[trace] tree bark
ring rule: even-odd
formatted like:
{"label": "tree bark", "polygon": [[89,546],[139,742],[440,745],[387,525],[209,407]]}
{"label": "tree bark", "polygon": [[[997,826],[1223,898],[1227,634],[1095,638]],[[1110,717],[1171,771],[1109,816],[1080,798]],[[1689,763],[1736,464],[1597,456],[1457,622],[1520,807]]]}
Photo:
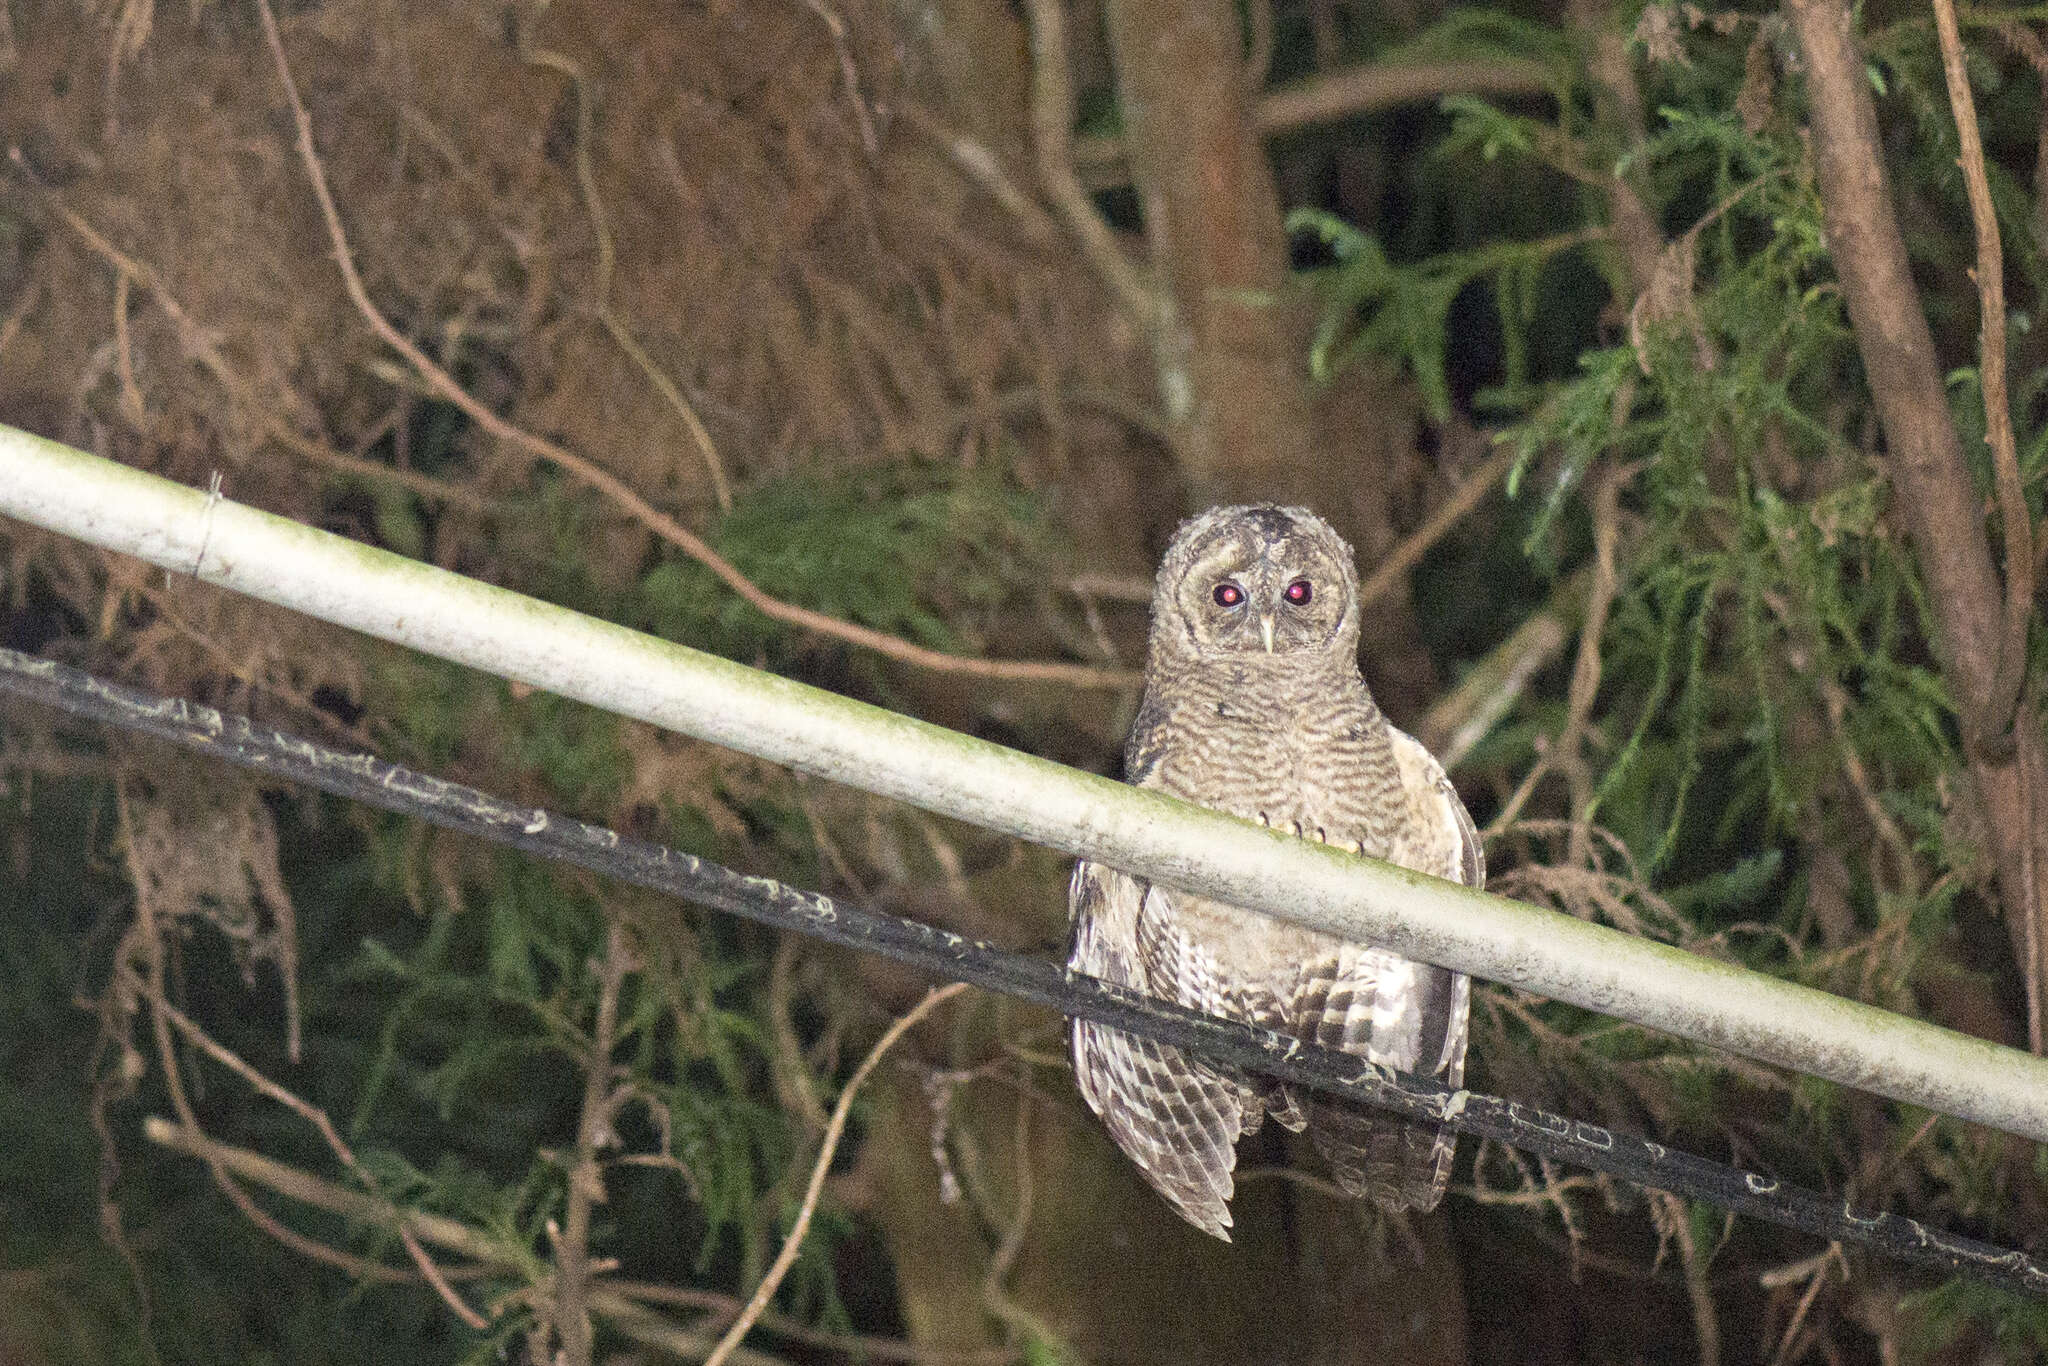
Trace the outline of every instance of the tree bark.
{"label": "tree bark", "polygon": [[1190,0],[1166,8],[1146,0],[1109,0],[1105,6],[1130,154],[1152,256],[1167,301],[1155,337],[1163,396],[1197,504],[1313,494],[1313,447],[1305,368],[1307,321],[1303,301],[1289,293],[1286,242],[1273,177],[1252,117],[1253,95],[1245,79],[1239,13],[1231,0]]}
{"label": "tree bark", "polygon": [[2044,970],[2041,916],[2048,865],[2048,821],[2044,821],[2043,777],[2048,774],[2048,750],[2032,703],[2024,705],[2010,737],[2003,717],[1988,717],[2000,642],[2002,599],[1976,486],[1951,418],[1933,341],[1912,280],[1883,161],[1876,114],[1849,9],[1841,0],[1786,0],[1785,11],[1805,59],[1813,152],[1825,211],[1827,236],[1885,436],[1896,509],[1914,545],[1935,618],[1937,652],[1961,721],[1969,767],[1996,862],[2012,943],[2036,1014]]}

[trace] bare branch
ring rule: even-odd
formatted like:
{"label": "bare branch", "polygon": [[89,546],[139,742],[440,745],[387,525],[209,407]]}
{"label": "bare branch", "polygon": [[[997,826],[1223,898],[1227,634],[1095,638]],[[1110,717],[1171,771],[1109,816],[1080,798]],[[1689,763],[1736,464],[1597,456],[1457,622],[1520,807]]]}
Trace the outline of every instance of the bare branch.
{"label": "bare branch", "polygon": [[896,112],[902,121],[937,145],[968,178],[977,183],[1012,216],[1025,239],[1035,246],[1048,246],[1055,240],[1057,228],[1040,206],[1014,182],[990,147],[943,123],[936,115],[913,101],[899,105]]}
{"label": "bare branch", "polygon": [[214,332],[188,313],[153,266],[122,251],[53,193],[46,193],[49,209],[80,239],[115,270],[118,278],[146,288],[178,331],[180,346],[203,365],[235,402],[237,415],[254,418],[264,434],[307,460],[347,474],[398,485],[422,496],[483,515],[494,511],[491,502],[466,489],[414,472],[347,454],[301,435],[277,415],[278,404],[261,396],[231,364],[214,339]]}
{"label": "bare branch", "polygon": [[510,422],[477,400],[388,320],[367,295],[313,140],[311,122],[290,69],[269,0],[258,0],[259,14],[270,51],[293,114],[300,157],[318,203],[349,298],[376,335],[404,359],[436,395],[457,407],[484,431],[562,469],[583,484],[603,494],[643,526],[701,564],[756,609],[772,619],[877,652],[902,663],[935,671],[1009,680],[1056,683],[1089,688],[1122,689],[1137,686],[1138,674],[1067,663],[994,660],[951,655],[912,644],[892,635],[776,599],[757,586],[699,536],[654,507],[618,477],[584,457]]}
{"label": "bare branch", "polygon": [[[1253,121],[1260,134],[1271,135],[1461,93],[1519,96],[1542,95],[1556,88],[1556,76],[1540,64],[1513,60],[1365,65],[1324,73],[1266,94],[1253,105]],[[1099,190],[1130,182],[1130,170],[1122,137],[1092,136],[1074,141],[1072,162],[1088,187]]]}
{"label": "bare branch", "polygon": [[622,926],[615,921],[608,925],[605,955],[597,966],[599,1001],[591,1034],[574,1157],[570,1167],[562,1230],[556,1246],[557,1268],[552,1316],[566,1366],[588,1366],[592,1359],[592,1339],[587,1300],[593,1269],[588,1248],[592,1209],[606,1197],[597,1153],[612,1141],[612,1119],[616,1108],[612,1054],[616,1042],[619,1000],[624,977],[636,965]]}
{"label": "bare branch", "polygon": [[1512,61],[1469,61],[1413,64],[1366,65],[1337,70],[1278,90],[1262,98],[1254,108],[1255,125],[1261,133],[1271,134],[1414,103],[1425,103],[1448,94],[1543,95],[1557,87],[1555,74],[1539,63]]}
{"label": "bare branch", "polygon": [[1072,129],[1075,111],[1064,19],[1060,0],[1029,0],[1033,62],[1032,120],[1040,180],[1092,266],[1109,287],[1124,311],[1143,336],[1153,339],[1162,323],[1164,296],[1144,279],[1093,205],[1074,172]]}
{"label": "bare branch", "polygon": [[[1841,0],[1785,0],[1785,11],[1805,62],[1813,151],[1829,244],[1886,440],[1886,467],[1898,493],[1893,502],[1911,538],[1933,610],[1938,654],[1961,720],[1972,780],[1984,808],[2016,960],[2036,1002],[2047,970],[2042,932],[2044,849],[2048,849],[2048,811],[2040,777],[2048,767],[2048,744],[2037,725],[2014,726],[2000,671],[2010,623],[1966,461],[1950,415],[1942,376],[1893,208],[1875,110],[1849,6]],[[2011,537],[2007,547],[2008,588],[2022,574],[2011,553],[2028,545],[2029,537]],[[2030,1036],[2039,1051],[2040,1027],[2030,1020]]]}
{"label": "bare branch", "polygon": [[1397,584],[1435,543],[1477,506],[1514,464],[1518,454],[1510,447],[1504,447],[1463,480],[1457,488],[1432,511],[1427,521],[1396,546],[1361,585],[1357,596],[1361,608],[1373,603]]}
{"label": "bare branch", "polygon": [[854,1097],[891,1046],[940,1004],[966,990],[966,984],[957,982],[930,991],[918,1004],[885,1031],[847,1083],[832,1113],[799,1212],[776,1258],[740,1314],[705,1361],[704,1366],[721,1366],[760,1316],[794,1263],[813,1215],[828,1171],[848,1120]]}
{"label": "bare branch", "polygon": [[655,363],[610,305],[610,288],[617,255],[591,160],[592,125],[591,96],[582,69],[565,55],[546,49],[528,48],[524,59],[567,76],[575,87],[577,113],[575,159],[577,178],[598,247],[596,278],[592,290],[595,315],[610,336],[681,419],[703,457],[716,502],[722,511],[731,511],[732,493],[721,457],[707,427],[670,377]]}
{"label": "bare branch", "polygon": [[[1987,177],[1984,154],[1953,0],[1932,0],[1946,81],[1958,134],[1961,165],[1976,234],[1977,262],[1973,273],[1980,296],[1980,387],[2004,536],[2005,601],[2004,628],[1990,692],[1981,705],[1980,724],[2001,733],[2011,726],[2023,683],[2033,595],[2032,531],[2018,464],[2007,389],[2002,242]],[[2032,1023],[2034,1047],[2041,1048],[2039,1018]]]}
{"label": "bare branch", "polygon": [[1650,1208],[1660,1236],[1676,1243],[1694,1319],[1700,1366],[1720,1366],[1720,1343],[1718,1323],[1705,1261],[1694,1238],[1686,1203],[1679,1197],[1663,1191],[1650,1192]]}

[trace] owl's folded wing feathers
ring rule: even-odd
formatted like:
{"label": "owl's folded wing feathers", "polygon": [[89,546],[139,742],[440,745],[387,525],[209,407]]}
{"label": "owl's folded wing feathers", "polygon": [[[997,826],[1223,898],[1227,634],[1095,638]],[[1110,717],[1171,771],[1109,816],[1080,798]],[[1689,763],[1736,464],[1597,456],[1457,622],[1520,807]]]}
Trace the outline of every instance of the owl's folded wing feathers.
{"label": "owl's folded wing feathers", "polygon": [[[1228,1242],[1235,1148],[1249,1117],[1262,1112],[1260,1100],[1243,1082],[1167,1045],[1080,1019],[1071,1022],[1071,1045],[1077,1081],[1084,1098],[1147,1181],[1195,1226]],[[1070,890],[1075,932],[1068,965],[1074,970],[1209,1013],[1227,1013],[1214,962],[1176,930],[1163,912],[1166,892],[1120,872],[1085,861],[1077,863]]]}
{"label": "owl's folded wing feathers", "polygon": [[[1465,974],[1410,960],[1376,946],[1344,943],[1332,958],[1305,968],[1293,1005],[1293,1026],[1306,1038],[1401,1071],[1430,1075],[1453,1087],[1462,1086],[1470,1005],[1470,981]],[[1324,1099],[1310,1102],[1310,1135],[1342,1188],[1391,1208],[1428,1211],[1441,1199],[1455,1151],[1455,1132],[1445,1127],[1405,1120],[1350,1102]],[[1393,749],[1412,815],[1388,853],[1392,862],[1476,887],[1484,882],[1484,849],[1469,815],[1440,765],[1417,740],[1392,729]]]}

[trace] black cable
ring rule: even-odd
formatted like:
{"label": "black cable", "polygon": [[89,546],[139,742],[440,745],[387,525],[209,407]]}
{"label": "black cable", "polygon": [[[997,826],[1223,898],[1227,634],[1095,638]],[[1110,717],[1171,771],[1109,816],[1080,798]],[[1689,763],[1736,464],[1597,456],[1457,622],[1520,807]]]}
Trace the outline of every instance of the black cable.
{"label": "black cable", "polygon": [[1497,1140],[1539,1155],[1614,1174],[1640,1186],[1675,1193],[1832,1240],[1861,1244],[1881,1254],[2048,1299],[2048,1269],[2025,1254],[1889,1213],[1860,1214],[1840,1200],[1600,1126],[1502,1099],[1382,1070],[1362,1059],[1260,1028],[1204,1015],[907,919],[872,912],[765,878],[750,876],[669,848],[417,773],[367,755],[346,753],[198,705],[99,680],[67,666],[0,648],[0,688],[80,716],[155,736],[194,751],[669,894],[691,902],[898,961],[936,976],[961,981],[1153,1038],[1231,1065]]}

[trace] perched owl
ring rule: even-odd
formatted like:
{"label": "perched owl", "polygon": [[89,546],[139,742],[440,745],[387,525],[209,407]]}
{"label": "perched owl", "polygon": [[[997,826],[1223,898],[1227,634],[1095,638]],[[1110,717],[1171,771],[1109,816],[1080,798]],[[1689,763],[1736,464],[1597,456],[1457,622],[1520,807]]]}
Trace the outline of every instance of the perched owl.
{"label": "perched owl", "polygon": [[[1379,712],[1355,662],[1361,627],[1352,549],[1325,523],[1304,509],[1257,505],[1213,509],[1180,527],[1156,580],[1144,697],[1125,751],[1128,781],[1257,822],[1477,887],[1484,879],[1483,851],[1470,817],[1434,757]],[[1083,860],[1071,879],[1072,969],[1207,1013],[1254,1022],[1394,1068],[1462,1085],[1470,996],[1468,976],[1174,890]],[[1285,1128],[1306,1132],[1344,1190],[1390,1208],[1428,1211],[1442,1198],[1454,1150],[1453,1132],[1214,1066],[1177,1049],[1084,1020],[1071,1021],[1071,1049],[1080,1092],[1145,1178],[1193,1225],[1228,1241],[1236,1142],[1271,1116]]]}

